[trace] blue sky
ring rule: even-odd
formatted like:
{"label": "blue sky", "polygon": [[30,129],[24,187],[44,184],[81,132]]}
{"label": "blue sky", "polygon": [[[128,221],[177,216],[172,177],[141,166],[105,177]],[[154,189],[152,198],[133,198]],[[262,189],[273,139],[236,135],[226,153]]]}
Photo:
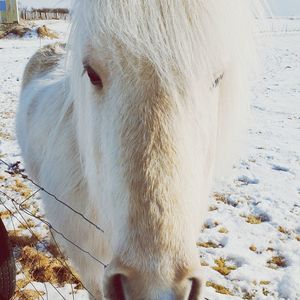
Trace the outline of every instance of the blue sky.
{"label": "blue sky", "polygon": [[300,0],[268,0],[269,3],[274,15],[277,16],[300,16]]}
{"label": "blue sky", "polygon": [[46,7],[64,7],[62,8],[68,7],[70,6],[71,0],[18,0],[19,4],[23,5],[21,6],[32,7],[39,7],[37,8]]}
{"label": "blue sky", "polygon": [[[277,16],[300,16],[300,0],[266,0],[269,2],[274,15]],[[31,7],[69,7],[71,2],[71,0],[19,0],[20,3],[26,6]],[[76,1],[80,1],[82,0],[78,0]],[[242,1],[244,0],[239,0]]]}

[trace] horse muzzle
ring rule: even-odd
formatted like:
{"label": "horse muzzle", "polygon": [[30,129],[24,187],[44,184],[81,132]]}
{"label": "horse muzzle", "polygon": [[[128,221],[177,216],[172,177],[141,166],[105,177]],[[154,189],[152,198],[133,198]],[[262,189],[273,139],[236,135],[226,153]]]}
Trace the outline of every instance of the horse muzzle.
{"label": "horse muzzle", "polygon": [[198,273],[200,272],[193,272],[193,274],[187,274],[180,279],[172,282],[161,279],[159,273],[155,274],[138,272],[137,270],[131,269],[113,263],[107,268],[104,281],[104,293],[105,299],[114,300],[201,300],[202,281]]}

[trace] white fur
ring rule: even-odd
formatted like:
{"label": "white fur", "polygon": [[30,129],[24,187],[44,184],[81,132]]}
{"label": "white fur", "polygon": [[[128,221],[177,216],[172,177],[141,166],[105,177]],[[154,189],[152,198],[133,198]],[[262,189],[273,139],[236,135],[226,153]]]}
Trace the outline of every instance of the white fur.
{"label": "white fur", "polygon": [[[147,260],[147,253],[137,255],[137,250],[127,243],[131,234],[128,230],[128,219],[131,197],[123,162],[124,145],[120,135],[125,125],[137,117],[129,114],[131,105],[140,105],[158,85],[172,101],[173,110],[163,126],[175,145],[176,163],[174,174],[169,178],[165,176],[161,185],[177,194],[178,200],[171,209],[175,212],[169,221],[174,223],[170,243],[176,242],[188,261],[197,261],[197,251],[195,242],[207,208],[207,198],[214,174],[224,174],[225,165],[230,165],[237,149],[236,141],[247,118],[249,77],[255,63],[255,52],[252,30],[254,11],[260,11],[259,4],[253,5],[247,0],[157,0],[147,1],[81,0],[74,5],[74,21],[70,44],[70,59],[67,73],[61,65],[35,79],[23,89],[17,119],[17,134],[28,172],[46,189],[102,227],[106,233],[99,232],[80,217],[58,203],[47,194],[43,194],[47,217],[54,227],[105,263],[126,252],[126,262],[133,267],[162,273],[166,277],[171,268],[171,254]],[[58,236],[67,253],[79,270],[83,281],[101,299],[104,270],[102,266]],[[104,85],[102,92],[95,89],[83,73],[82,62],[86,57],[102,77]],[[170,293],[164,291],[158,296],[153,283],[146,299],[169,299]],[[214,80],[223,74],[219,85],[214,88]],[[151,73],[148,80],[143,77],[147,71]],[[153,78],[160,83],[150,82]]]}

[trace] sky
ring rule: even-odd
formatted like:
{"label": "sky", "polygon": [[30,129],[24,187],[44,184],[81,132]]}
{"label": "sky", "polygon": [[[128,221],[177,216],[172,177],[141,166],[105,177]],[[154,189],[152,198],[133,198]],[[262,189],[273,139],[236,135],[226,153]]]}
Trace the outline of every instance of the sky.
{"label": "sky", "polygon": [[300,16],[300,0],[268,0],[270,6],[272,11],[275,16]]}
{"label": "sky", "polygon": [[36,7],[40,8],[43,7],[52,8],[56,7],[63,8],[70,7],[71,0],[18,0],[18,1],[21,6],[28,7]]}
{"label": "sky", "polygon": [[[300,0],[267,0],[269,3],[274,15],[277,16],[300,16]],[[71,0],[19,0],[19,2],[22,6],[33,7],[69,7],[71,2]]]}

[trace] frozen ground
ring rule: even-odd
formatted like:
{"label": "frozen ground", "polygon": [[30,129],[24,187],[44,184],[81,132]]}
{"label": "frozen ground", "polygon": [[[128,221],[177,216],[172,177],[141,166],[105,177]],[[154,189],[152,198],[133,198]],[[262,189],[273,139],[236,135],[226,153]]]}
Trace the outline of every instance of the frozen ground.
{"label": "frozen ground", "polygon": [[[253,114],[254,121],[249,132],[249,151],[235,167],[233,179],[216,185],[214,194],[211,198],[210,210],[203,231],[199,236],[199,255],[207,280],[206,298],[212,300],[243,299],[266,299],[300,300],[300,125],[300,31],[287,32],[282,29],[278,32],[259,34],[259,49],[262,59],[263,71],[258,81],[254,83],[251,109]],[[3,160],[13,163],[21,159],[14,132],[14,120],[23,70],[30,56],[41,46],[52,41],[33,38],[18,40],[0,40],[0,155]],[[55,281],[44,284],[30,281],[32,275],[22,260],[17,264],[27,272],[18,275],[20,291],[36,290],[44,292],[43,299],[50,299],[87,299],[86,292],[79,290],[72,296],[70,284],[58,289],[63,297],[50,285],[58,286]],[[24,200],[34,189],[25,181],[19,182],[5,172],[6,166],[0,163],[0,180],[1,190],[10,195],[19,202]],[[11,217],[0,203],[0,212],[9,230],[17,229],[20,235],[30,236],[28,229],[21,228],[22,216],[8,199],[1,193],[0,200],[15,214]],[[31,229],[47,244],[47,230],[41,222],[32,220],[23,213],[27,222],[32,223]],[[61,39],[65,40],[68,24],[59,21],[47,24],[61,33]],[[39,199],[35,197],[29,200],[28,209],[42,216]],[[34,245],[48,258],[54,255],[40,242]],[[299,20],[291,27],[300,30]],[[277,28],[281,28],[285,21],[280,19]],[[22,250],[16,246],[15,252],[18,256]],[[289,27],[292,21],[288,20]]]}

